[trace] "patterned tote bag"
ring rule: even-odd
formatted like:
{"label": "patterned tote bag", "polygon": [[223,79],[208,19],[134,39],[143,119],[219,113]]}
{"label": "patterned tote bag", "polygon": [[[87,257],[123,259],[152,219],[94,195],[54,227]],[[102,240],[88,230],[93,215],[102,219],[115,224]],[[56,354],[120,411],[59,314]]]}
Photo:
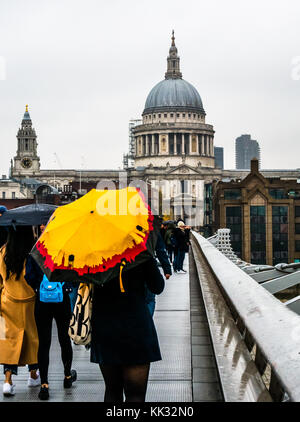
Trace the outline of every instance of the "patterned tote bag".
{"label": "patterned tote bag", "polygon": [[76,345],[83,345],[88,346],[91,341],[91,326],[92,304],[93,285],[84,283],[80,283],[78,290],[77,297],[70,323],[68,332],[70,337]]}

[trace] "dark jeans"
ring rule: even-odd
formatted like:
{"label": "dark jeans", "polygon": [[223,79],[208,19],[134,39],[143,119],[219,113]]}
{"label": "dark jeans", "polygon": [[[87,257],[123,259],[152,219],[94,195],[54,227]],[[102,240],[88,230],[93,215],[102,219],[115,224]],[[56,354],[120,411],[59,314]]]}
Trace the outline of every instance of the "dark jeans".
{"label": "dark jeans", "polygon": [[183,264],[186,252],[182,250],[178,250],[173,262],[173,265],[174,271],[179,271],[183,269]]}
{"label": "dark jeans", "polygon": [[[12,375],[18,375],[18,367],[17,365],[13,365],[5,364],[2,366],[4,367],[3,370],[4,375],[7,371],[11,371]],[[34,370],[38,369],[38,364],[30,364],[32,365],[28,365],[28,371]]]}
{"label": "dark jeans", "polygon": [[52,330],[53,319],[55,319],[57,327],[58,337],[61,350],[61,356],[64,367],[64,376],[70,376],[73,354],[71,342],[68,332],[69,325],[71,314],[71,307],[69,293],[64,293],[64,297],[63,302],[57,303],[48,303],[40,302],[37,298],[35,312],[36,323],[39,337],[38,362],[41,379],[41,384],[48,384],[49,353],[51,344]]}
{"label": "dark jeans", "polygon": [[171,245],[169,245],[166,247],[169,259],[172,264],[173,261],[173,254],[175,254],[174,249],[175,248]]}

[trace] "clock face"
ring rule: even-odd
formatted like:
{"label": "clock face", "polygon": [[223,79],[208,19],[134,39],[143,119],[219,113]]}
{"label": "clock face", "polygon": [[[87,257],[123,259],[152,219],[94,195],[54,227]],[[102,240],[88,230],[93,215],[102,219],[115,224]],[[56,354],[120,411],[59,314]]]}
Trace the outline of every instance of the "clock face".
{"label": "clock face", "polygon": [[27,169],[31,167],[32,165],[32,160],[29,158],[23,158],[21,162],[22,166]]}

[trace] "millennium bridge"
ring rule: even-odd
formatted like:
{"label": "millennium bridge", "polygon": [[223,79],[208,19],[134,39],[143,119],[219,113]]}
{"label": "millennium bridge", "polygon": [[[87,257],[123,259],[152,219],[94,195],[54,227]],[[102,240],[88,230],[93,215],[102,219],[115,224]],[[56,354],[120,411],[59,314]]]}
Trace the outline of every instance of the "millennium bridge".
{"label": "millennium bridge", "polygon": [[[167,281],[165,290],[157,299],[154,317],[162,354],[162,361],[151,364],[146,402],[277,402],[300,401],[300,296],[295,295],[289,300],[280,300],[277,294],[288,289],[297,292],[297,286],[300,282],[300,263],[282,264],[271,266],[250,264],[238,259],[230,247],[230,229],[221,229],[215,236],[206,239],[196,232],[192,232],[190,252],[185,261],[186,274],[175,274]],[[49,369],[50,402],[102,402],[104,395],[104,383],[97,364],[90,363],[90,352],[83,346],[73,345],[73,368],[77,370],[77,380],[69,390],[63,389],[63,367],[61,361],[56,329],[54,324]],[[38,388],[27,389],[28,368],[22,367],[14,381],[17,395],[8,398],[0,397],[0,401],[21,402],[38,401]]]}

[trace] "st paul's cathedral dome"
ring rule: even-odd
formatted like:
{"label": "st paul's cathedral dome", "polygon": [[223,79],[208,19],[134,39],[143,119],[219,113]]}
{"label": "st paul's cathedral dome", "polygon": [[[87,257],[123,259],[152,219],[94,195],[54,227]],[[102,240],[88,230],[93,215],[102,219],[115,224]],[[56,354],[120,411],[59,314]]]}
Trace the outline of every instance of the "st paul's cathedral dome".
{"label": "st paul's cathedral dome", "polygon": [[148,95],[142,115],[142,123],[132,129],[134,140],[134,158],[135,166],[166,167],[176,167],[184,162],[193,167],[214,167],[214,150],[213,143],[214,131],[212,125],[206,124],[205,119],[206,115],[201,98],[196,88],[191,84],[183,79],[180,69],[180,60],[175,43],[174,30],[167,60],[167,70],[165,74],[165,78],[153,87]]}

